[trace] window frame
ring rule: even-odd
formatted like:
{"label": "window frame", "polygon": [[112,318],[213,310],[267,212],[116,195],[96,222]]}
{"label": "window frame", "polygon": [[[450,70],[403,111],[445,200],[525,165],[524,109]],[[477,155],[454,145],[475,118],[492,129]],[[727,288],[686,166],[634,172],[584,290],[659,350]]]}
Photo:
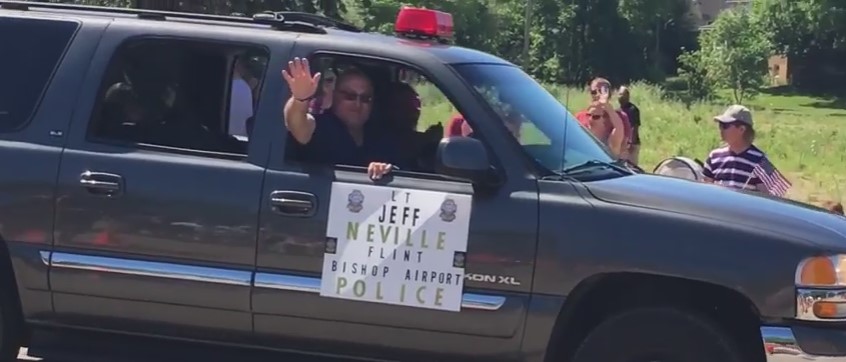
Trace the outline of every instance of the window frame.
{"label": "window frame", "polygon": [[[239,41],[215,40],[182,36],[146,34],[127,37],[121,41],[109,58],[103,77],[99,80],[94,102],[90,115],[86,121],[84,141],[89,143],[138,150],[226,160],[246,162],[249,158],[250,150],[253,146],[249,139],[245,141],[237,140],[246,143],[246,152],[243,154],[185,148],[141,142],[135,142],[113,139],[97,136],[93,130],[95,124],[99,125],[103,107],[103,100],[106,89],[114,84],[108,84],[107,74],[127,46],[148,41],[161,41],[221,48],[227,49],[238,48],[261,51],[269,59],[272,54],[271,48],[264,44]],[[227,111],[223,114],[228,126],[229,91],[226,91],[221,101]],[[226,67],[231,70],[226,73],[226,84],[231,88],[232,78],[232,67]],[[262,75],[262,83],[266,79],[270,66],[265,66]],[[229,135],[228,129],[222,129],[224,134]],[[260,103],[261,93],[257,99],[256,104]]]}
{"label": "window frame", "polygon": [[21,122],[11,127],[5,127],[0,124],[0,134],[7,134],[20,132],[26,129],[32,122],[37,114],[48,91],[51,87],[54,79],[65,59],[76,38],[83,26],[82,22],[78,20],[68,19],[51,19],[40,17],[16,16],[12,14],[1,14],[0,19],[10,19],[23,21],[42,22],[54,22],[72,24],[76,25],[74,29],[71,33],[59,56],[50,71],[41,90],[36,96],[35,101],[26,118]]}
{"label": "window frame", "polygon": [[[432,73],[413,63],[399,59],[369,54],[321,49],[308,53],[307,58],[310,64],[318,64],[317,59],[324,57],[358,60],[370,62],[383,62],[393,66],[398,66],[404,69],[413,71],[424,78],[441,92],[459,114],[466,114],[456,100],[455,94],[442,85],[442,82],[432,75]],[[478,133],[474,138],[478,139],[486,149],[493,171],[495,178],[489,181],[496,184],[504,184],[509,180],[503,163],[491,146],[483,131],[479,130],[473,133]],[[366,174],[368,168],[360,166],[337,164],[331,165],[301,161],[289,157],[286,151],[283,157],[283,164],[293,165],[306,169],[312,169],[317,168],[325,170],[352,172]],[[399,169],[390,172],[393,177],[403,177],[423,180],[470,183],[437,173],[428,173]],[[453,68],[448,66],[444,68],[452,75],[457,77],[458,75]],[[284,128],[286,133],[284,142],[293,142],[287,134],[288,130]],[[465,119],[473,127],[475,122]],[[506,126],[502,125],[503,132],[507,132]],[[475,101],[481,101],[476,97],[471,97]],[[483,104],[483,108],[487,109],[488,106]],[[461,80],[462,84],[466,84],[465,80]],[[283,149],[288,150],[287,144]]]}

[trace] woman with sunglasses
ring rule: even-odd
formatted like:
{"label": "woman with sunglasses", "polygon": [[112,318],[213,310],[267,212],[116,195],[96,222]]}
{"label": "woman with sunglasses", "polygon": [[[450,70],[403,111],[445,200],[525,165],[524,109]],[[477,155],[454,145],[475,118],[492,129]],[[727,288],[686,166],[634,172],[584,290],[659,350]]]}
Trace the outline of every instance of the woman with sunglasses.
{"label": "woman with sunglasses", "polygon": [[725,142],[724,146],[711,151],[704,165],[703,173],[706,182],[741,190],[757,191],[766,192],[766,188],[763,183],[753,172],[756,166],[766,160],[766,154],[753,144],[755,137],[751,112],[747,108],[740,105],[731,105],[722,114],[713,118],[718,126],[721,138]]}
{"label": "woman with sunglasses", "polygon": [[622,111],[615,110],[611,102],[611,85],[609,81],[603,78],[596,78],[590,84],[591,105],[585,110],[578,112],[575,117],[581,125],[590,131],[597,139],[605,144],[616,157],[625,159],[627,156],[628,141],[630,136],[630,128],[626,114]]}

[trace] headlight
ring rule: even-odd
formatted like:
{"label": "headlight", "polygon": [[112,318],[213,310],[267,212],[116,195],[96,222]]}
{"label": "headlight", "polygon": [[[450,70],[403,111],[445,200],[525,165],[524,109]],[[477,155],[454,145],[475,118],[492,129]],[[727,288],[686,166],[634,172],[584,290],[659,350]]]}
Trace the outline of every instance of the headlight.
{"label": "headlight", "polygon": [[839,321],[846,320],[846,255],[836,255],[834,256],[821,256],[813,257],[803,260],[797,268],[795,279],[797,290],[797,318],[804,320],[816,320]]}

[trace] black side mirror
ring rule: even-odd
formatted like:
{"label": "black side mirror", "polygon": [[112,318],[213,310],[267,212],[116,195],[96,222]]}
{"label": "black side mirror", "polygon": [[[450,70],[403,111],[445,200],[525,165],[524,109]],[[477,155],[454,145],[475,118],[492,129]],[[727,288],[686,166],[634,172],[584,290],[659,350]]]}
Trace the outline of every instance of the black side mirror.
{"label": "black side mirror", "polygon": [[438,146],[436,157],[436,173],[470,182],[475,184],[484,183],[491,180],[493,174],[491,165],[486,149],[480,140],[469,137],[449,137],[441,140]]}

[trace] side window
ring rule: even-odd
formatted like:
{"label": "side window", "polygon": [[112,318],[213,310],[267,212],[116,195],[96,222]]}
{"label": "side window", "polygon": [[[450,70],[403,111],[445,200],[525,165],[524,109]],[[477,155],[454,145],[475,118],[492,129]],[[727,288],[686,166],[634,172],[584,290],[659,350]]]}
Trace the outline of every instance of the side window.
{"label": "side window", "polygon": [[268,59],[266,54],[246,51],[234,56],[230,77],[227,126],[228,134],[242,141],[247,141],[252,132],[255,120],[254,116],[264,75]]}
{"label": "side window", "polygon": [[455,135],[472,136],[472,129],[457,109],[438,87],[416,72],[401,65],[388,62],[336,56],[311,58],[312,73],[321,72],[322,80],[317,91],[317,96],[309,105],[309,113],[316,119],[316,128],[307,144],[301,144],[293,136],[289,137],[286,159],[302,163],[330,165],[364,167],[371,162],[391,163],[402,171],[434,174],[435,155],[438,144],[443,137]]}
{"label": "side window", "polygon": [[242,156],[247,154],[248,133],[258,89],[264,69],[252,69],[266,67],[267,51],[260,48],[253,49],[241,46],[173,39],[151,39],[131,39],[117,50],[106,72],[98,101],[93,112],[88,133],[90,141],[112,143],[131,147],[150,146],[166,147],[170,150],[215,156],[211,153]]}
{"label": "side window", "polygon": [[528,120],[525,115],[521,114],[514,105],[504,101],[496,88],[489,86],[477,86],[474,87],[478,93],[484,97],[488,104],[492,106],[499,114],[508,129],[514,134],[516,139],[522,146],[537,145],[552,145],[551,140],[542,132],[538,129],[536,125]]}
{"label": "side window", "polygon": [[[473,136],[473,130],[468,121],[456,110],[443,93],[423,76],[409,70],[410,75],[405,75],[415,87],[423,102],[418,130],[425,131],[433,127],[444,127],[444,136]],[[475,87],[477,91],[495,108],[507,129],[522,145],[535,144],[548,145],[552,142],[511,105],[502,101],[496,89],[490,88]]]}
{"label": "side window", "polygon": [[33,115],[48,85],[57,66],[78,26],[76,22],[17,18],[0,16],[0,48],[3,54],[0,58],[0,132],[15,130],[25,125]]}

